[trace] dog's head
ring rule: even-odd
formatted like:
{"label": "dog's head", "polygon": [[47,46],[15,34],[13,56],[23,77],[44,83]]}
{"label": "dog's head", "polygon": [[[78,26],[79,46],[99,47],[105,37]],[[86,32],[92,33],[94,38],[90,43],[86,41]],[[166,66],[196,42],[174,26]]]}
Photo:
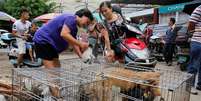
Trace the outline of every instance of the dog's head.
{"label": "dog's head", "polygon": [[92,49],[90,46],[82,55],[82,61],[85,63],[90,64],[94,61],[95,57],[93,54]]}

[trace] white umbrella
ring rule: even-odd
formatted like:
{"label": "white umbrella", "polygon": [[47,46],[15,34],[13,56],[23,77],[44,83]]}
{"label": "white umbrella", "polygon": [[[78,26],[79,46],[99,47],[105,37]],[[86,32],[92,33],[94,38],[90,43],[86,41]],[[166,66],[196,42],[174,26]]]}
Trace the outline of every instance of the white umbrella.
{"label": "white umbrella", "polygon": [[48,14],[44,14],[39,16],[33,19],[36,20],[47,22],[52,19],[62,14],[60,13],[46,13]]}
{"label": "white umbrella", "polygon": [[0,11],[0,20],[9,21],[15,22],[17,20],[15,18],[4,12]]}

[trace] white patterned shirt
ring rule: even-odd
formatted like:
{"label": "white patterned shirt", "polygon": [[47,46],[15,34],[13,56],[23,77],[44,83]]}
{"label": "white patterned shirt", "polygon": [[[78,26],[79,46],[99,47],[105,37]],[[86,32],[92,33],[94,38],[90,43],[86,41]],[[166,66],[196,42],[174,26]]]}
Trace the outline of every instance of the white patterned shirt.
{"label": "white patterned shirt", "polygon": [[191,40],[192,41],[200,42],[201,44],[201,5],[195,9],[192,14],[190,18],[190,22],[196,23],[195,24],[195,33],[194,31],[193,36]]}

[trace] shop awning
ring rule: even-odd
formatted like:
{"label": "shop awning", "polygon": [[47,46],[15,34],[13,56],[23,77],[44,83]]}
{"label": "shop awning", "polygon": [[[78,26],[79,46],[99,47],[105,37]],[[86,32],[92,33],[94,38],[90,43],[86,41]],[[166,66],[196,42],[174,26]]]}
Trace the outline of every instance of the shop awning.
{"label": "shop awning", "polygon": [[151,9],[147,9],[140,11],[126,14],[125,15],[126,18],[137,17],[139,16],[150,15],[154,13],[154,9],[153,8]]}
{"label": "shop awning", "polygon": [[183,11],[184,7],[186,3],[182,3],[180,4],[176,4],[172,5],[164,6],[159,7],[159,14],[163,14],[175,12],[179,11]]}

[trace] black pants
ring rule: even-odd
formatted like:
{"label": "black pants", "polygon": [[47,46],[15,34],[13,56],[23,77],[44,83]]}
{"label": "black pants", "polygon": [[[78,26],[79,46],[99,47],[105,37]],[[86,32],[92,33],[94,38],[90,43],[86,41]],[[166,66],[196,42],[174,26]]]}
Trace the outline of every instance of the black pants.
{"label": "black pants", "polygon": [[172,62],[173,55],[175,47],[175,44],[167,43],[166,43],[164,47],[164,52],[163,52],[166,63]]}
{"label": "black pants", "polygon": [[52,45],[48,44],[39,44],[35,43],[35,47],[36,57],[39,58],[47,60],[52,60],[56,58],[59,58],[59,56],[56,50]]}

